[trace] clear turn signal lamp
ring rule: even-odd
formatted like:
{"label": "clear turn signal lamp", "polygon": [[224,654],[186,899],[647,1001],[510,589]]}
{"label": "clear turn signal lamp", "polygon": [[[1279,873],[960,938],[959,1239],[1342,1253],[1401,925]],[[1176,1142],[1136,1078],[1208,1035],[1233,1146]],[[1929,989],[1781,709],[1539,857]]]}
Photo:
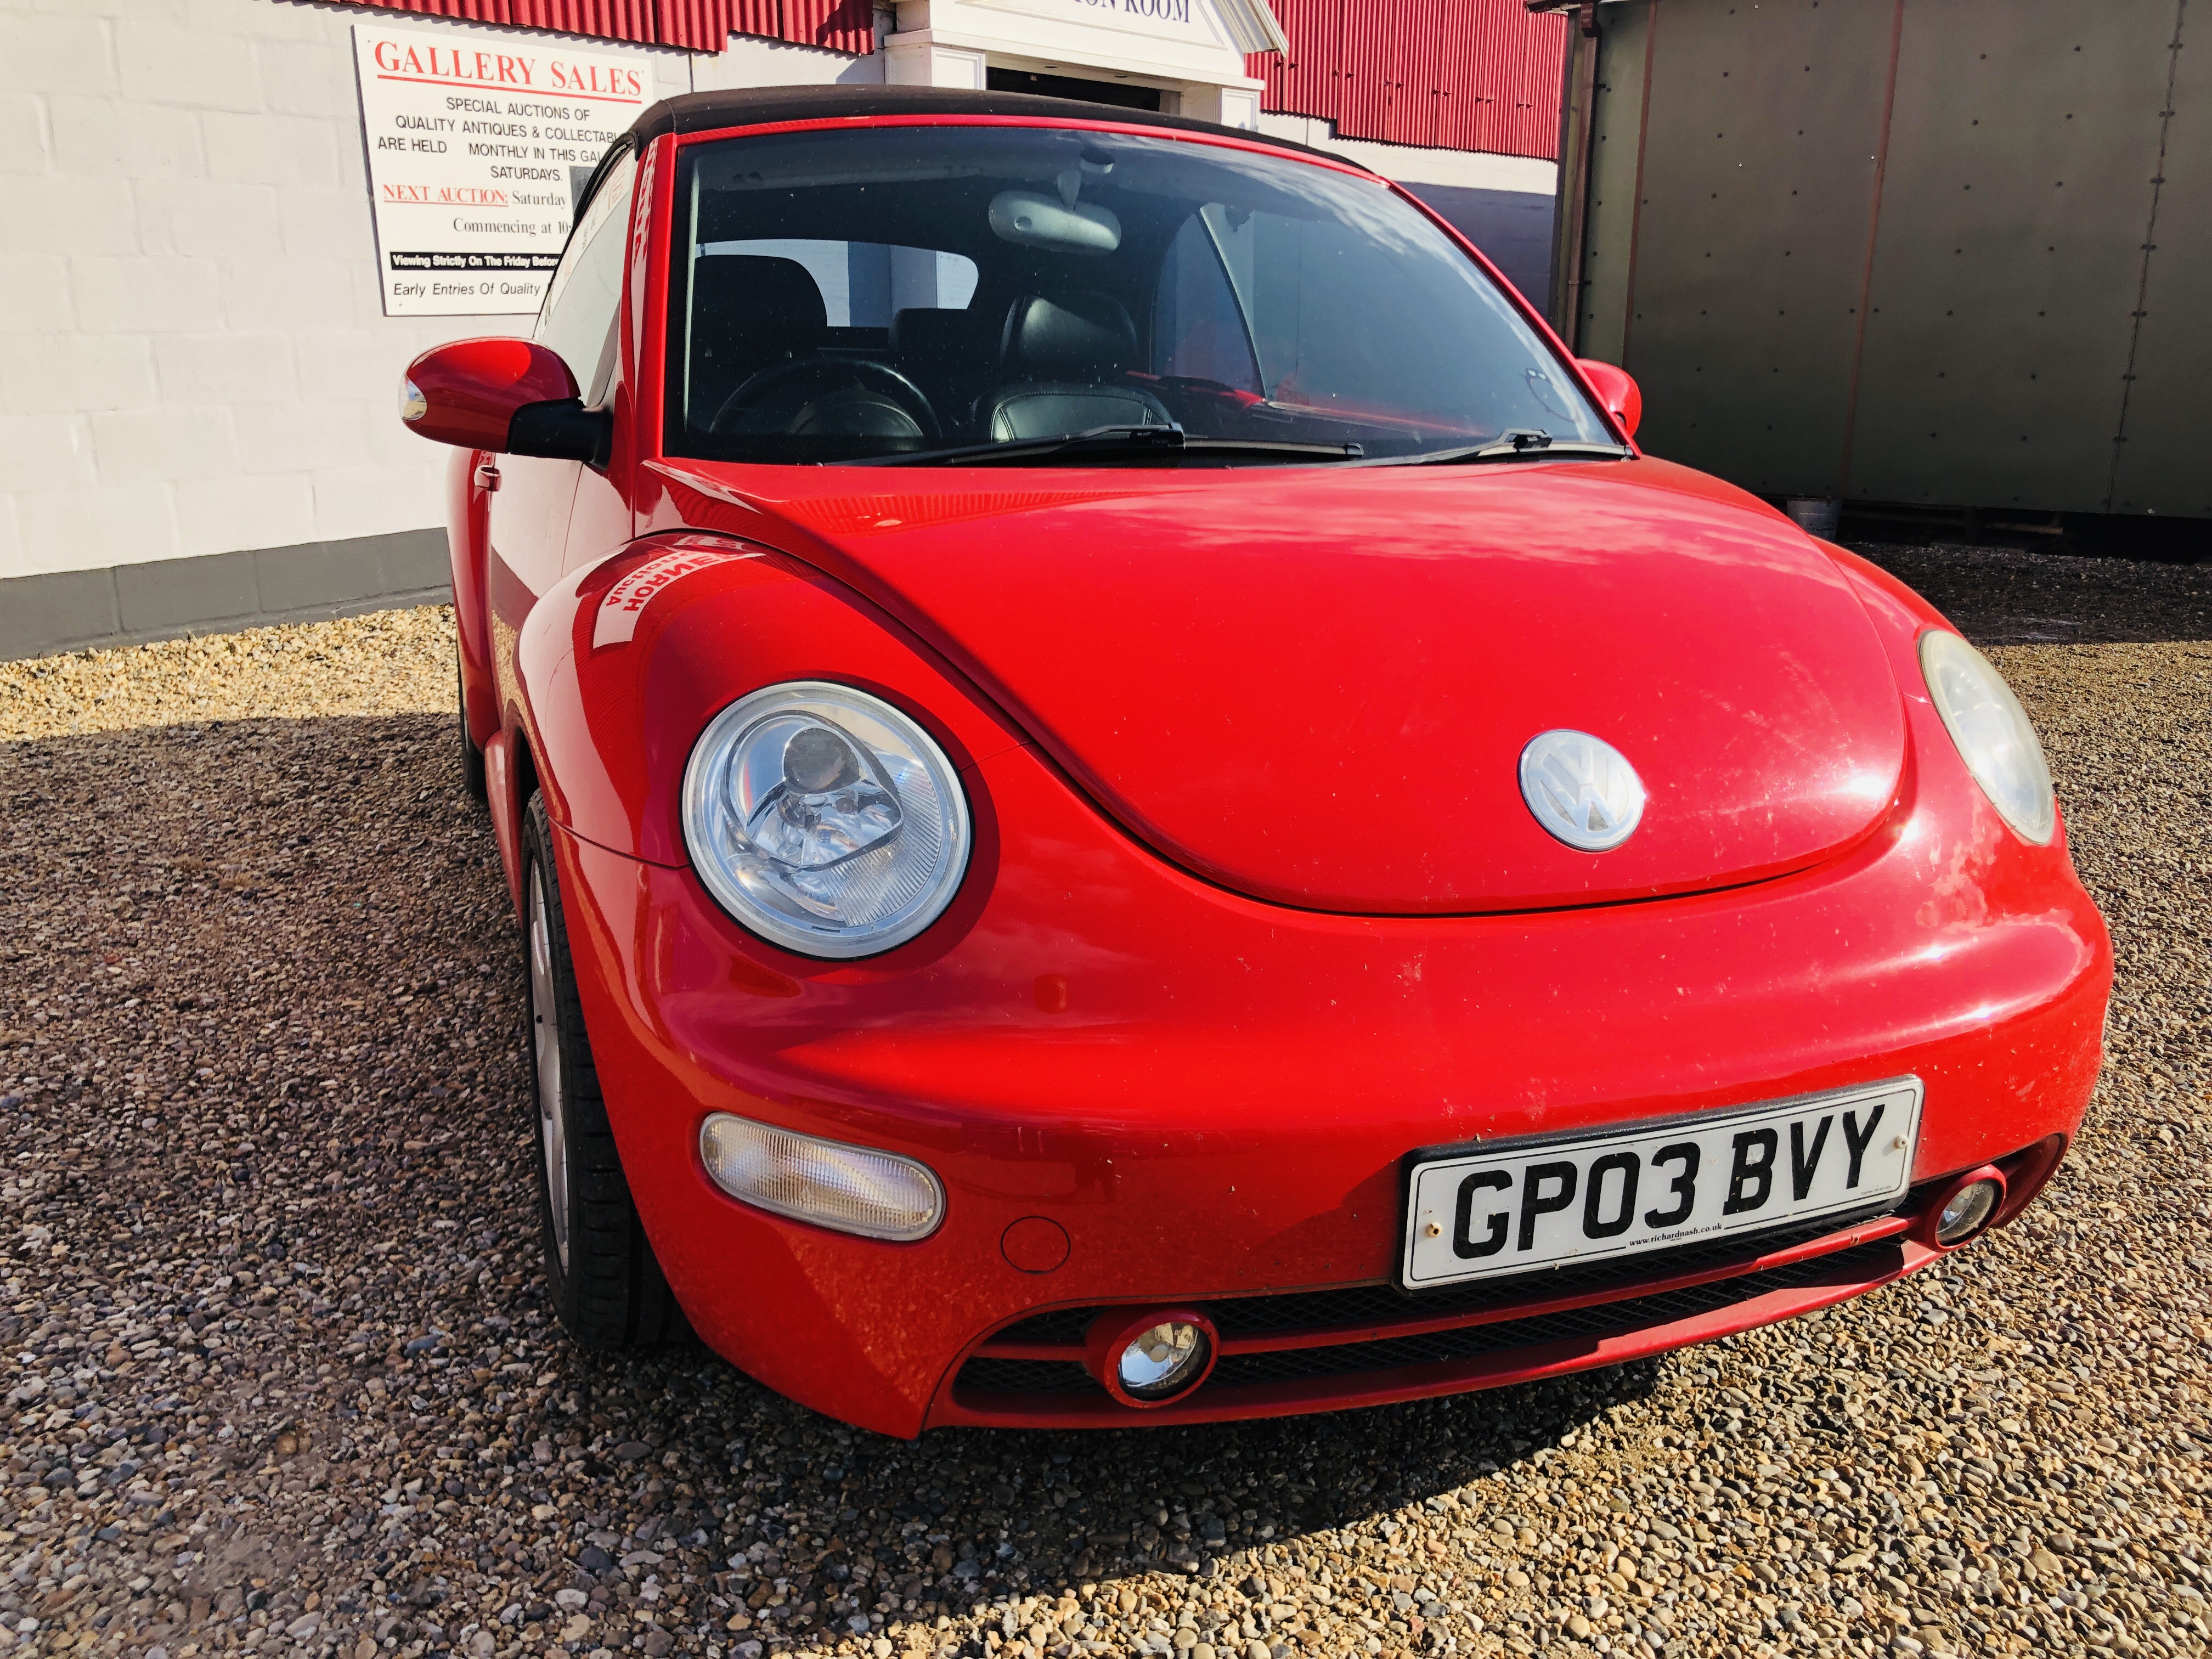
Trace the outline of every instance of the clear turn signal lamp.
{"label": "clear turn signal lamp", "polygon": [[945,1192],[934,1173],[915,1160],[866,1148],[838,1143],[720,1113],[707,1117],[699,1136],[702,1159],[711,1179],[729,1196],[781,1216],[863,1237],[904,1243],[923,1238],[936,1230],[945,1213]]}

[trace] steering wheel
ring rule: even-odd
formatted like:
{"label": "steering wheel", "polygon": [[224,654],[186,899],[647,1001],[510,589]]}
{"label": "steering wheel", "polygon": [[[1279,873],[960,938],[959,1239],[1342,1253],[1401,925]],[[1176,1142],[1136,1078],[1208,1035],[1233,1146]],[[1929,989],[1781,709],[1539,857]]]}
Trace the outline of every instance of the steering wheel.
{"label": "steering wheel", "polygon": [[[767,429],[793,434],[811,429],[887,436],[918,436],[934,442],[941,436],[939,422],[928,399],[909,379],[890,366],[863,359],[807,358],[774,365],[751,376],[732,392],[712,420],[710,430],[719,434]],[[784,418],[766,428],[749,418],[772,409]]]}

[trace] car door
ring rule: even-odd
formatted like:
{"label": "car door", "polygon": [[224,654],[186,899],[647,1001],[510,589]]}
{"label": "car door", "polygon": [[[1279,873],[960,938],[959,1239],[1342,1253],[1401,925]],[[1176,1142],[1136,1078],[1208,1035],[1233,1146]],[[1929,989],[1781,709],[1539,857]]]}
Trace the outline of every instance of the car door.
{"label": "car door", "polygon": [[[490,494],[488,572],[492,623],[492,654],[502,704],[511,705],[516,695],[515,644],[527,611],[563,574],[569,523],[585,462],[507,454],[497,457],[489,469]],[[606,164],[583,209],[553,276],[533,337],[567,362],[586,407],[596,407],[612,377],[615,329],[636,169],[635,154],[626,151]]]}

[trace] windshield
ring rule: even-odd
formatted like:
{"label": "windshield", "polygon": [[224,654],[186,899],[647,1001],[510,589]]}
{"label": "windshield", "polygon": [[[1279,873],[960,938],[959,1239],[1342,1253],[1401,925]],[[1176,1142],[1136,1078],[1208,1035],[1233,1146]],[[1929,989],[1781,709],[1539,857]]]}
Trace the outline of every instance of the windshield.
{"label": "windshield", "polygon": [[1565,442],[1610,442],[1610,433],[1559,362],[1498,288],[1436,226],[1377,181],[1283,156],[1173,138],[1021,127],[906,126],[765,136],[690,147],[680,174],[670,346],[670,451],[704,458],[786,463],[851,461],[974,446],[1018,445],[1103,428],[1180,428],[1194,443],[1337,446],[1339,455],[1417,456],[1534,431]]}

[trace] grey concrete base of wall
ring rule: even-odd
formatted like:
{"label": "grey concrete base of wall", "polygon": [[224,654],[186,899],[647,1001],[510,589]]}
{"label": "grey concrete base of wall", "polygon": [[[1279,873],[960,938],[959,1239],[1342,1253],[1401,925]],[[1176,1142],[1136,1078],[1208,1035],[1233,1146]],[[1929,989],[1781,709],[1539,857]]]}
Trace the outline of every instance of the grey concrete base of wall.
{"label": "grey concrete base of wall", "polygon": [[74,572],[43,574],[0,580],[0,661],[81,649],[198,635],[274,623],[321,620],[386,609],[449,601],[450,570],[446,531],[434,529]]}

